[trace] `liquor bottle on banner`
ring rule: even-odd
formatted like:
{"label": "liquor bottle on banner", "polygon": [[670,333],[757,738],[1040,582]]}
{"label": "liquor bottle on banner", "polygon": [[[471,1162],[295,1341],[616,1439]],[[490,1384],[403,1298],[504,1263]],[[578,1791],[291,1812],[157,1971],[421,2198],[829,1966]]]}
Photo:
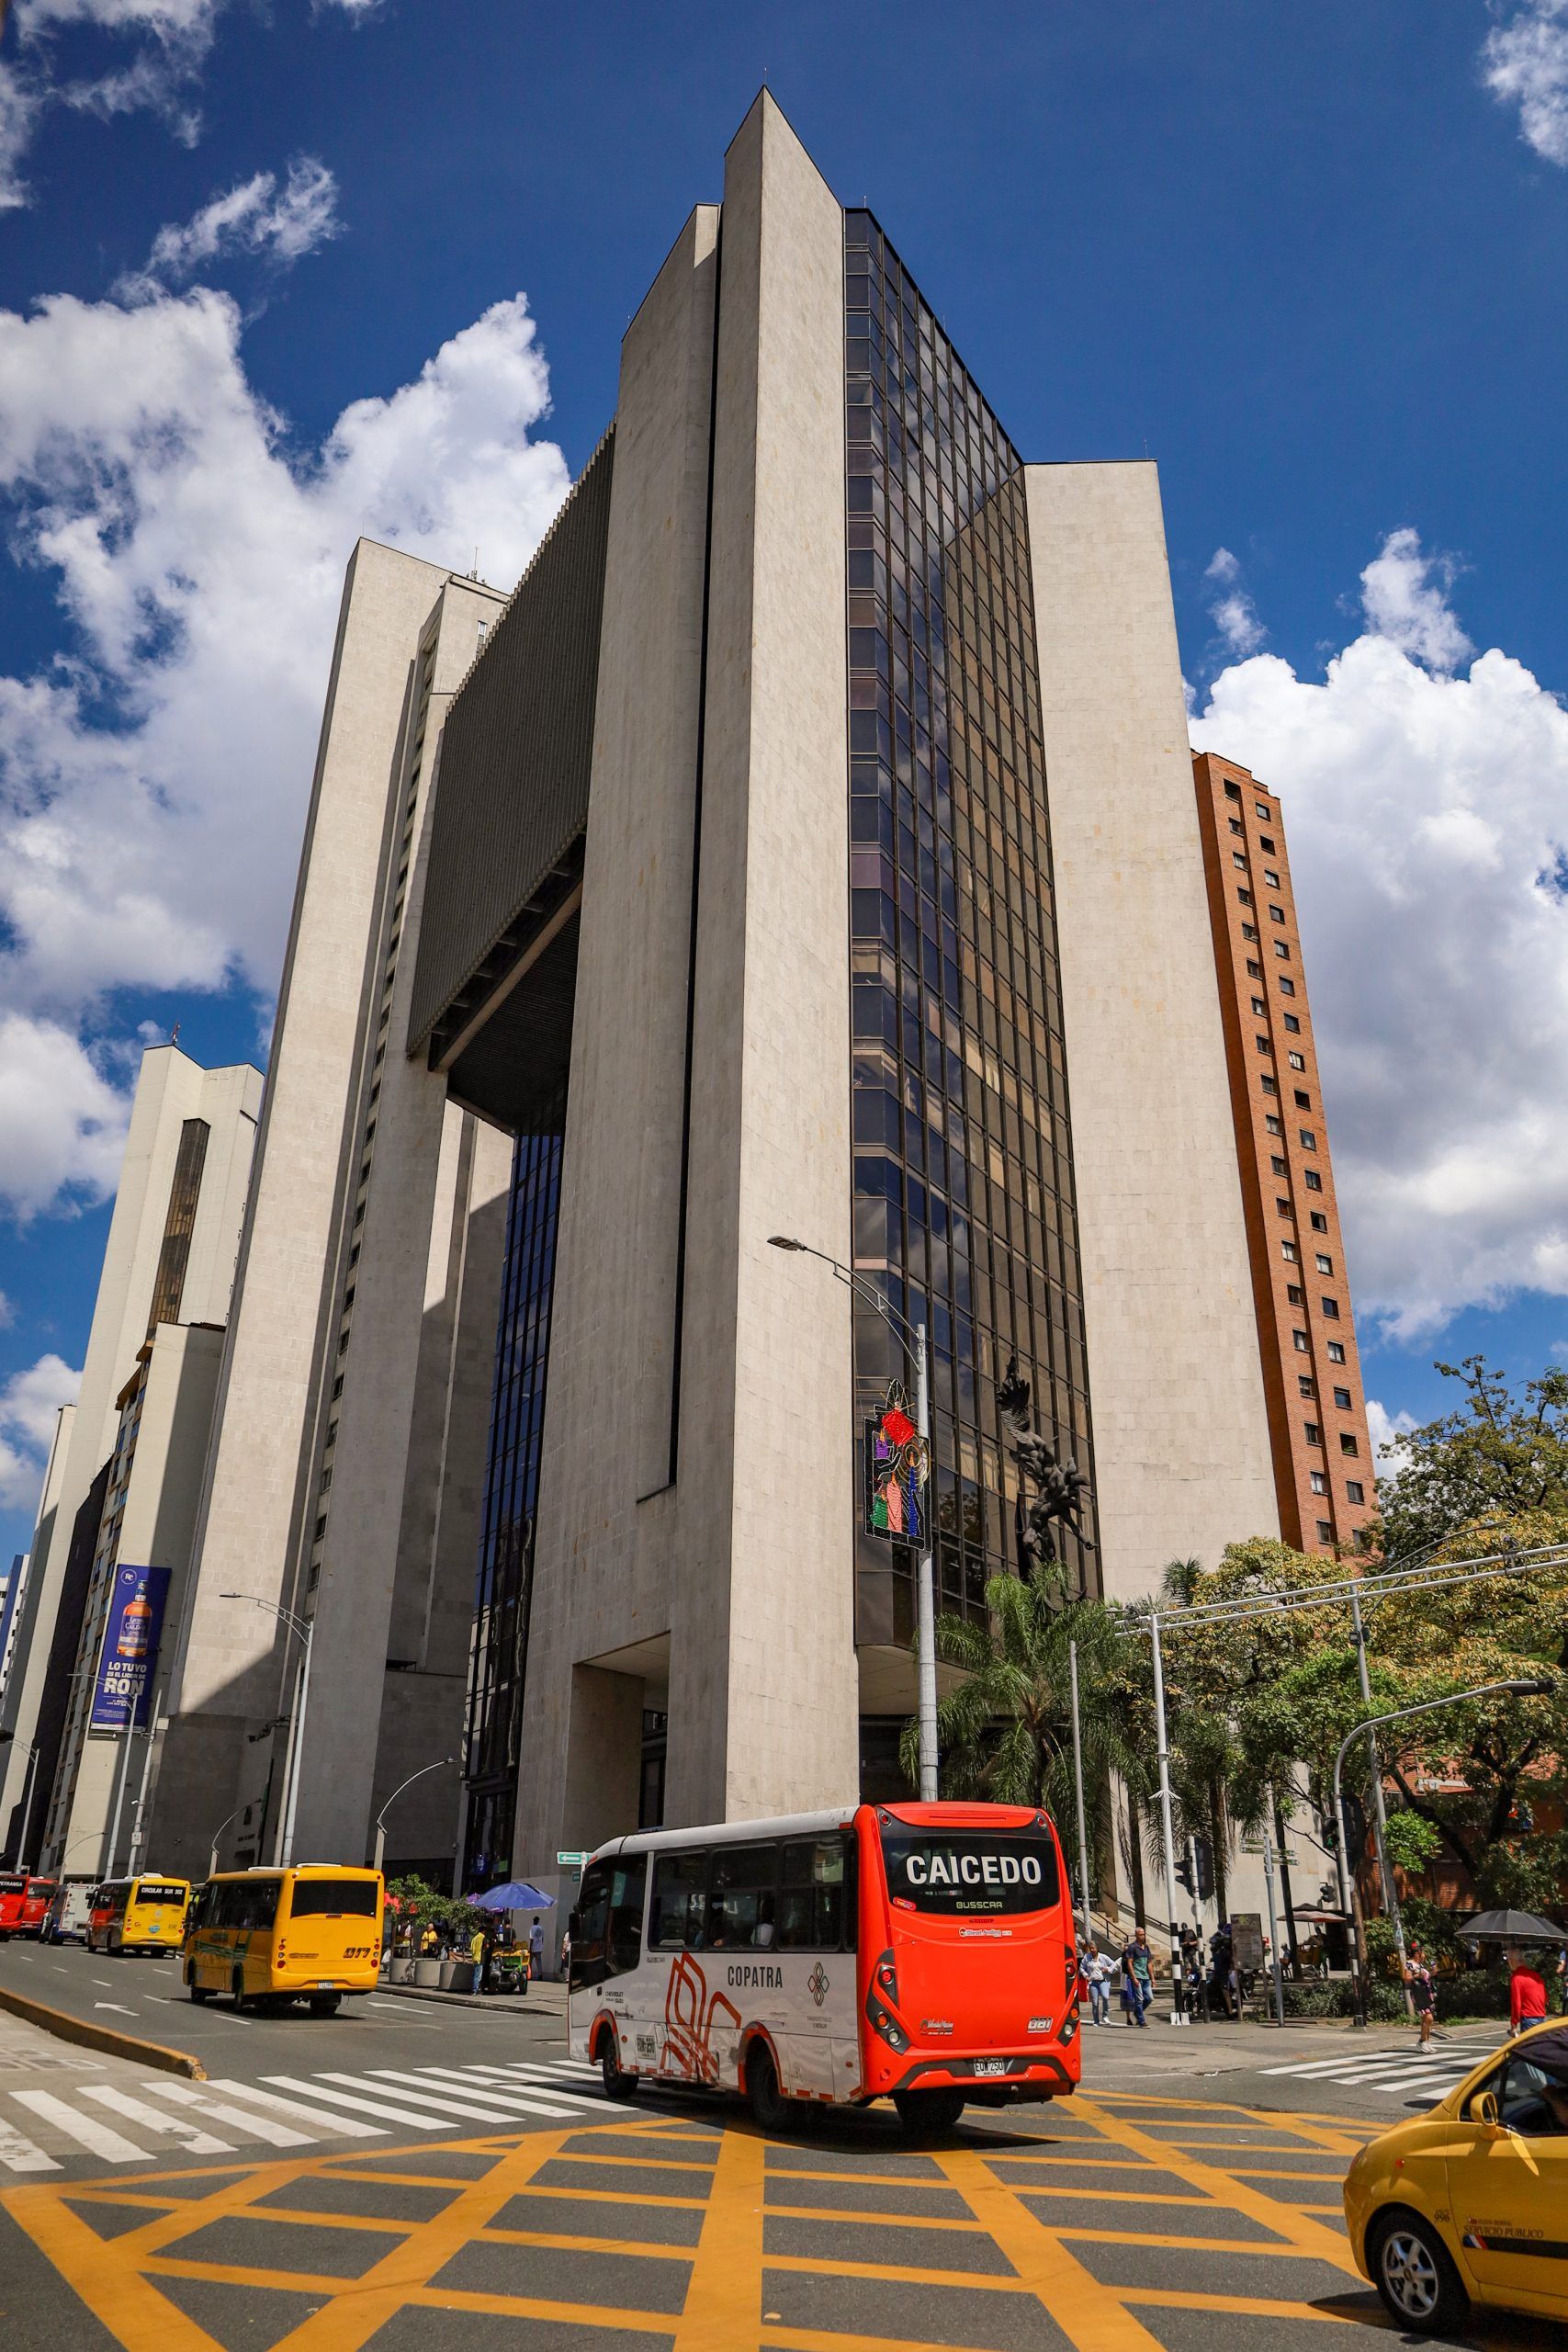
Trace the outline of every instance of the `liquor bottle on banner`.
{"label": "liquor bottle on banner", "polygon": [[149,1651],[152,1611],[144,1577],[139,1581],[134,1597],[124,1607],[117,1647],[118,1657],[127,1660],[144,1660]]}

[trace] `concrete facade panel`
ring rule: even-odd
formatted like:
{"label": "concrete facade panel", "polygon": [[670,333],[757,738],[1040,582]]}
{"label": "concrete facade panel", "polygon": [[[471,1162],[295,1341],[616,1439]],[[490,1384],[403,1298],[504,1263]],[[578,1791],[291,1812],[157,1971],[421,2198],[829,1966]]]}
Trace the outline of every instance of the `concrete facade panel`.
{"label": "concrete facade panel", "polygon": [[1169,1559],[1196,1555],[1213,1566],[1227,1542],[1280,1532],[1269,1442],[1157,481],[1152,463],[1030,466],[1029,516],[1071,1107],[1105,1594],[1125,1600],[1154,1590]]}

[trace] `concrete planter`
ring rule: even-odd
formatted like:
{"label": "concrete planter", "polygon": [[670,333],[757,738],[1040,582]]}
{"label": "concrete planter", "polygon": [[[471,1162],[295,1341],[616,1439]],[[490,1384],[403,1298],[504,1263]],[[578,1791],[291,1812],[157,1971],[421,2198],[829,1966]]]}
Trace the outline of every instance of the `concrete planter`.
{"label": "concrete planter", "polygon": [[394,1984],[412,1984],[415,1981],[416,1960],[412,1955],[393,1955],[388,1963],[388,1981]]}
{"label": "concrete planter", "polygon": [[472,1960],[449,1960],[440,1963],[440,1989],[450,1993],[471,1994],[478,1990],[478,1972]]}
{"label": "concrete planter", "polygon": [[412,1963],[412,1982],[415,1986],[432,1989],[441,1989],[444,1967],[449,1964],[434,1958],[418,1958]]}

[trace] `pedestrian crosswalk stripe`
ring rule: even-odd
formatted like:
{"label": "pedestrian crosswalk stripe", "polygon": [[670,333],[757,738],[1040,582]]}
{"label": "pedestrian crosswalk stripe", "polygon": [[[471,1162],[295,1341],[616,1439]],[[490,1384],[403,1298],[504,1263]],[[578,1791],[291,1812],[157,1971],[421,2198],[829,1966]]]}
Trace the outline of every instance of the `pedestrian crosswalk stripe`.
{"label": "pedestrian crosswalk stripe", "polygon": [[318,2131],[306,2132],[264,2113],[249,2111],[197,2091],[186,2085],[163,2078],[145,2084],[143,2087],[220,2122],[244,2138],[253,2138],[279,2148],[312,2145],[323,2135]]}
{"label": "pedestrian crosswalk stripe", "polygon": [[570,2120],[577,2109],[589,2103],[548,2082],[540,2083],[530,2077],[514,2077],[501,2071],[434,2066],[423,2068],[398,2079],[419,2085],[428,2090],[462,2093],[504,2109],[547,2116],[556,2120]]}
{"label": "pedestrian crosswalk stripe", "polygon": [[21,2173],[61,2169],[59,2164],[34,2143],[10,2126],[0,2123],[0,2163],[12,2171]]}
{"label": "pedestrian crosswalk stripe", "polygon": [[19,2104],[24,2105],[94,2154],[111,2164],[145,2163],[151,2160],[151,2151],[141,2149],[107,2125],[80,2115],[62,2099],[44,2091],[18,2090],[11,2094]]}
{"label": "pedestrian crosswalk stripe", "polygon": [[482,2091],[477,2086],[466,2098],[454,2096],[452,2088],[434,2083],[423,2083],[420,2076],[395,2069],[372,2069],[372,2088],[385,2079],[391,2085],[390,2096],[412,2101],[416,2107],[427,2107],[468,2120],[504,2121],[510,2114],[527,2113],[570,2120],[571,2109],[559,2106],[553,2107],[515,2095]]}
{"label": "pedestrian crosswalk stripe", "polygon": [[[265,2079],[295,2096],[281,2103],[291,2115],[320,2125],[324,2120],[323,2108],[330,2112],[334,2128],[353,2136],[384,2136],[387,2123],[419,2129],[442,2129],[440,2124],[397,2108],[385,2099],[372,2101],[328,2085],[324,2078],[312,2080],[275,2074]],[[360,2113],[380,2118],[380,2122],[368,2124],[356,2120]],[[355,2111],[345,2117],[336,2112],[342,2108]],[[231,2087],[243,2093],[245,2086],[236,2083]],[[314,2106],[301,2105],[302,2099],[321,2103]]]}
{"label": "pedestrian crosswalk stripe", "polygon": [[232,2154],[232,2143],[210,2134],[186,2117],[165,2115],[141,2099],[106,2085],[83,2086],[82,2096],[111,2109],[116,2115],[142,2125],[159,2134],[174,2138],[192,2154]]}
{"label": "pedestrian crosswalk stripe", "polygon": [[523,2067],[506,2068],[487,2065],[476,2067],[469,2071],[482,2075],[498,2076],[520,2082],[524,2087],[530,2087],[537,2082],[544,2095],[554,2100],[569,2102],[570,2108],[604,2109],[614,2107],[618,2112],[624,2102],[611,2102],[601,2089],[597,2093],[559,2087],[559,2077],[547,2076],[540,2080],[541,2070]]}

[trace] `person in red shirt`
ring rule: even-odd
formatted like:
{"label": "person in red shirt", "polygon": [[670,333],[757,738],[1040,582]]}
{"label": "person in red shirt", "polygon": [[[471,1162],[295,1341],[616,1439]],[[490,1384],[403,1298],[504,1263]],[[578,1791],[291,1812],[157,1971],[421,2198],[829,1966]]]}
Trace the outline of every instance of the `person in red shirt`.
{"label": "person in red shirt", "polygon": [[1547,2013],[1546,1987],[1543,1979],[1521,1954],[1511,1954],[1510,2003],[1510,2022],[1512,2031],[1517,2034],[1530,2026],[1543,2021]]}

